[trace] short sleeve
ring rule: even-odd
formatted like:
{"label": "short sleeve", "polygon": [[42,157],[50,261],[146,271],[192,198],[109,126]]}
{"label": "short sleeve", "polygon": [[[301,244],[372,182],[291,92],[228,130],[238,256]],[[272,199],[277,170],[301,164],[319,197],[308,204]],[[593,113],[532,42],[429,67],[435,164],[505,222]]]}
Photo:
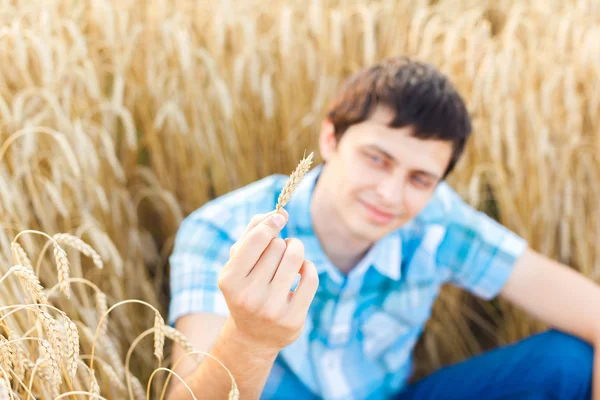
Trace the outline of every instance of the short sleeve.
{"label": "short sleeve", "polygon": [[450,269],[450,281],[459,286],[486,300],[496,297],[505,284],[517,260],[523,253],[527,247],[526,241],[484,213],[473,208],[460,199],[454,199],[445,228],[445,233],[438,247],[436,255],[437,263]]}
{"label": "short sleeve", "polygon": [[212,313],[225,316],[229,313],[222,293],[218,287],[218,274],[227,261],[233,241],[228,234],[209,222],[198,218],[192,214],[183,221],[176,235],[174,251],[170,257],[170,287],[169,324],[173,325],[179,317],[190,313],[201,312]]}

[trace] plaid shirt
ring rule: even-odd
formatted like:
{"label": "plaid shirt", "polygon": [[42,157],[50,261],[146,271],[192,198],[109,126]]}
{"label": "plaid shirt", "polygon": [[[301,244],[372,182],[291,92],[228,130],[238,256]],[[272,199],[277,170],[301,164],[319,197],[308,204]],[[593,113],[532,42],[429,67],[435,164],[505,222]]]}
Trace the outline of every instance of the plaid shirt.
{"label": "plaid shirt", "polygon": [[[305,248],[305,258],[313,262],[319,273],[320,283],[300,338],[280,352],[265,386],[262,399],[381,399],[399,392],[412,374],[412,350],[429,316],[441,284],[451,282],[487,300],[495,297],[506,281],[516,260],[527,246],[525,241],[490,218],[467,205],[445,182],[440,183],[426,207],[412,221],[378,241],[346,277],[328,260],[313,230],[310,211],[311,195],[323,165],[318,165],[307,174],[288,203],[289,221],[280,236],[300,238]],[[178,232],[174,251],[170,259],[171,271],[171,297],[169,321],[172,325],[182,315],[195,312],[207,312],[228,316],[228,310],[224,298],[217,286],[218,272],[228,259],[229,249],[241,235],[253,215],[273,210],[287,176],[272,175],[207,203],[185,219]]]}

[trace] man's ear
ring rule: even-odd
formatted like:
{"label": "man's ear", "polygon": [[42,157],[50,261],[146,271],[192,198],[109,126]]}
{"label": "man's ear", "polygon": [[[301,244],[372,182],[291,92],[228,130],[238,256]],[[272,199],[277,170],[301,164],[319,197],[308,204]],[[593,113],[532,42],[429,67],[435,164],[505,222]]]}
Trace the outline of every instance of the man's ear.
{"label": "man's ear", "polygon": [[319,138],[319,146],[321,158],[325,161],[327,161],[332,157],[336,150],[337,145],[337,141],[335,135],[335,129],[333,123],[329,119],[325,119],[322,123]]}

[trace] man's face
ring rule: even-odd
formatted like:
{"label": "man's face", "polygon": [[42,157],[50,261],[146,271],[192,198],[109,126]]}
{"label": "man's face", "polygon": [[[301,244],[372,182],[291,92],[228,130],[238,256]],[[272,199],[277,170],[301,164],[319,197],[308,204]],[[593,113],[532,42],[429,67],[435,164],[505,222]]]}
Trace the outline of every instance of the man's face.
{"label": "man's face", "polygon": [[354,237],[372,241],[376,241],[398,228],[413,218],[426,206],[449,163],[452,152],[452,145],[449,141],[417,139],[411,136],[412,127],[394,128],[387,127],[393,118],[393,114],[388,108],[378,107],[368,120],[351,126],[342,137],[336,147],[336,143],[331,123],[326,122],[321,133],[320,142],[321,155],[327,164],[322,177],[325,184],[321,186],[336,205],[337,216]]}

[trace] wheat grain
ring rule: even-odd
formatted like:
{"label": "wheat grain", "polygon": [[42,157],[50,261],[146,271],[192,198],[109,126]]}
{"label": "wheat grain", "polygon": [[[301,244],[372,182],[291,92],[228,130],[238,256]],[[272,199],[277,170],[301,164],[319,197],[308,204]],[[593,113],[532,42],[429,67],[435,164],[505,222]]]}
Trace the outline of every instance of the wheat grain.
{"label": "wheat grain", "polygon": [[40,354],[43,361],[48,363],[50,370],[50,375],[51,379],[49,383],[50,383],[52,389],[57,391],[61,383],[61,376],[58,359],[56,353],[49,342],[40,338],[39,342],[40,350]]}
{"label": "wheat grain", "polygon": [[286,205],[290,199],[292,194],[298,185],[310,168],[312,161],[314,153],[312,151],[308,157],[303,158],[297,167],[293,172],[285,184],[278,198],[276,207],[276,211],[278,211]]}
{"label": "wheat grain", "polygon": [[133,376],[132,375],[131,380],[131,381],[133,393],[137,400],[146,400],[146,394],[144,389],[141,383],[137,377]]}
{"label": "wheat grain", "polygon": [[159,361],[162,361],[163,357],[163,353],[165,337],[165,334],[163,329],[165,325],[162,316],[157,312],[155,313],[154,328],[155,328],[154,335],[154,354]]}
{"label": "wheat grain", "polygon": [[59,329],[57,321],[47,312],[38,308],[37,313],[38,317],[48,338],[48,340],[52,345],[56,356],[63,356],[63,351],[62,336]]}
{"label": "wheat grain", "polygon": [[103,267],[103,263],[101,258],[99,254],[88,244],[84,241],[78,237],[67,233],[54,234],[53,238],[60,244],[72,247],[93,260],[94,265],[101,270]]}
{"label": "wheat grain", "polygon": [[60,284],[60,289],[63,294],[68,298],[70,297],[69,269],[69,264],[65,252],[55,241],[54,246],[54,256],[57,267],[58,273],[58,280]]}
{"label": "wheat grain", "polygon": [[[98,335],[98,344],[101,349],[108,360],[109,363],[115,371],[117,375],[122,379],[125,375],[125,370],[119,351],[115,346],[110,336],[105,334],[106,335]],[[93,343],[94,333],[89,327],[85,326],[81,326],[81,330],[85,335],[89,343]],[[90,358],[87,355],[86,358]]]}
{"label": "wheat grain", "polygon": [[[96,359],[102,366],[103,371],[107,376],[113,388],[116,388],[120,392],[126,392],[127,390],[121,379],[111,365],[100,357],[96,357]],[[81,359],[89,359],[91,356],[81,356]]]}
{"label": "wheat grain", "polygon": [[[28,360],[24,350],[20,343],[13,343],[12,348],[14,356],[13,361],[13,371],[18,379],[24,379],[25,373],[25,361]],[[6,329],[8,334],[8,340],[12,341],[18,338],[18,335],[11,329],[7,327]]]}
{"label": "wheat grain", "polygon": [[98,383],[93,371],[90,370],[89,375],[89,380],[88,384],[89,390],[93,395],[100,395],[100,388],[98,384]]}
{"label": "wheat grain", "polygon": [[59,193],[59,189],[54,186],[51,181],[46,179],[42,179],[43,184],[47,194],[51,202],[58,213],[63,217],[67,217],[69,214],[67,207],[62,199],[61,193]]}
{"label": "wheat grain", "polygon": [[230,391],[228,396],[229,400],[239,400],[240,394],[240,393],[238,388],[236,384]]}
{"label": "wheat grain", "polygon": [[109,359],[111,366],[116,370],[114,371],[121,377],[125,376],[125,371],[122,359],[119,353],[119,351],[116,347],[114,342],[108,335],[98,337],[99,343],[103,349],[106,355]]}
{"label": "wheat grain", "polygon": [[15,265],[7,272],[5,276],[12,273],[19,278],[26,288],[33,299],[37,301],[42,304],[48,304],[47,300],[42,287],[37,277],[32,270],[21,265]]}
{"label": "wheat grain", "polygon": [[80,349],[79,346],[79,336],[77,328],[73,321],[67,318],[66,319],[65,327],[66,331],[66,348],[67,366],[67,370],[72,381],[75,378],[77,370],[79,354]]}
{"label": "wheat grain", "polygon": [[[108,308],[106,293],[99,291],[95,293],[96,312],[98,321],[104,315]],[[100,327],[100,331],[99,333],[100,337],[106,336],[108,324],[108,320]]]}
{"label": "wheat grain", "polygon": [[[164,325],[163,330],[166,337],[173,341],[181,346],[186,353],[188,353],[196,351],[191,343],[187,337],[183,333],[176,329],[168,325]],[[198,354],[197,361],[199,361],[201,357]]]}
{"label": "wheat grain", "polygon": [[13,369],[13,364],[15,357],[13,350],[13,344],[8,342],[6,338],[0,335],[0,368],[4,369],[9,371]]}
{"label": "wheat grain", "polygon": [[13,242],[12,244],[11,242],[11,247],[16,263],[21,265],[32,270],[33,270],[32,264],[25,251],[21,245],[17,242]]}

